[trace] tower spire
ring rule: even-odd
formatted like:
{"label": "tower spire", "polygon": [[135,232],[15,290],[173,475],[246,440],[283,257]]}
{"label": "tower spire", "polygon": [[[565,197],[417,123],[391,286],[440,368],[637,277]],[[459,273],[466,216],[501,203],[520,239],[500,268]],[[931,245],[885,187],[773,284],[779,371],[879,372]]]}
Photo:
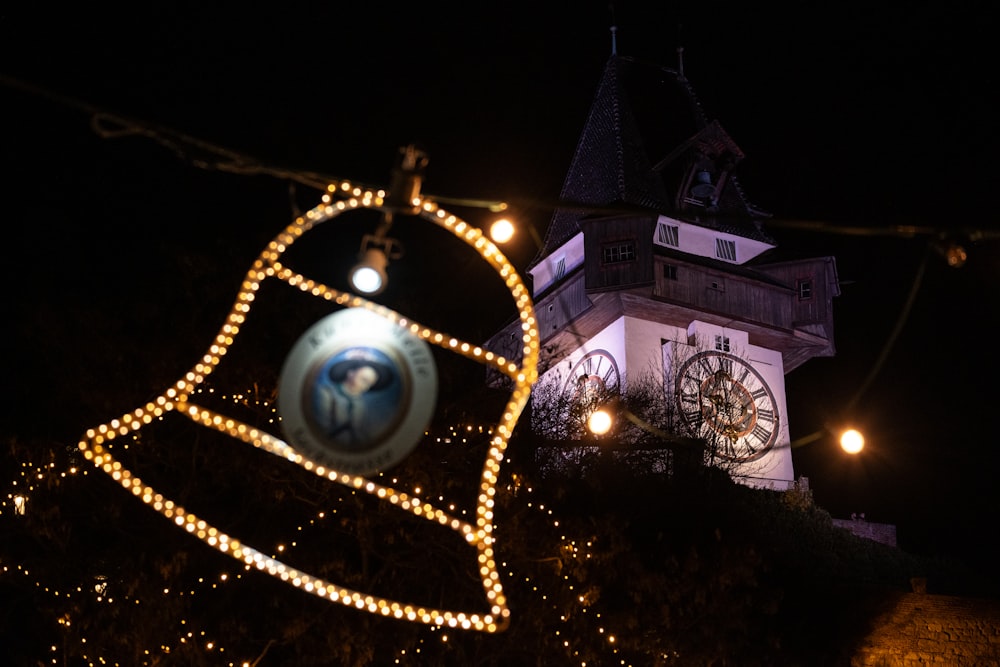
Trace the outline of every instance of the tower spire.
{"label": "tower spire", "polygon": [[677,30],[677,46],[676,50],[678,58],[678,74],[680,79],[685,79],[683,54],[684,50],[682,31],[683,25],[678,23]]}
{"label": "tower spire", "polygon": [[614,4],[612,2],[609,6],[612,22],[610,27],[611,37],[611,56],[617,56],[617,44],[616,40],[617,26],[615,20]]}

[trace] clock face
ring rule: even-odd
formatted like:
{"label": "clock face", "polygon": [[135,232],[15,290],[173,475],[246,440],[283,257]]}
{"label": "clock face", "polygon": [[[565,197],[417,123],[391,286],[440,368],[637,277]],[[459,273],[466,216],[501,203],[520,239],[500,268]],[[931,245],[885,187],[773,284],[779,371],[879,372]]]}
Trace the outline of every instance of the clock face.
{"label": "clock face", "polygon": [[680,365],[675,382],[677,404],[682,419],[695,436],[703,438],[714,453],[724,459],[737,462],[749,462],[760,458],[773,447],[778,434],[779,418],[773,394],[761,375],[748,363],[738,357],[718,351],[705,351],[693,355]]}
{"label": "clock face", "polygon": [[575,401],[588,403],[607,397],[609,393],[618,392],[620,380],[617,363],[611,354],[603,350],[597,350],[584,356],[571,370],[565,384],[565,392]]}

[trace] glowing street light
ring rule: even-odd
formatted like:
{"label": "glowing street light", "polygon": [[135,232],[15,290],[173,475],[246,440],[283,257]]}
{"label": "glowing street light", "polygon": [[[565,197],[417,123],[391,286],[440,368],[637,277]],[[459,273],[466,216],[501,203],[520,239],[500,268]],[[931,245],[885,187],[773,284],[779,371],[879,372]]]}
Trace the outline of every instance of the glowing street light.
{"label": "glowing street light", "polygon": [[860,432],[854,429],[847,429],[841,434],[840,441],[841,448],[847,453],[852,455],[860,453],[864,446],[864,437]]}
{"label": "glowing street light", "polygon": [[[510,241],[516,235],[518,227],[509,218],[500,218],[492,223],[489,228],[488,233],[491,239],[496,243],[502,245]],[[535,245],[538,249],[542,249],[544,245],[543,241],[538,231],[534,225],[527,221],[523,226],[529,233]]]}
{"label": "glowing street light", "polygon": [[607,410],[602,408],[594,411],[589,417],[587,423],[588,429],[594,434],[600,436],[609,432],[613,424],[613,419],[611,415]]}
{"label": "glowing street light", "polygon": [[[858,454],[863,450],[865,440],[863,434],[859,431],[850,427],[841,432],[839,438],[839,444],[844,452],[853,455]],[[833,430],[823,429],[797,439],[791,442],[789,446],[794,449],[804,446],[821,439],[829,435],[834,435]]]}
{"label": "glowing street light", "polygon": [[489,229],[490,238],[496,243],[501,244],[507,243],[514,236],[515,230],[513,223],[508,218],[501,218],[492,223]]}

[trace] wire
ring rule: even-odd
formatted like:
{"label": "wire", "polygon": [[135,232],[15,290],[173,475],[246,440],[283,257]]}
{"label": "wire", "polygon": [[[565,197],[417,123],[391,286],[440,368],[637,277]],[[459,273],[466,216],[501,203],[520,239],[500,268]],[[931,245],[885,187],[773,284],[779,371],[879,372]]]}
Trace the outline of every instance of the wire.
{"label": "wire", "polygon": [[[178,158],[198,168],[242,175],[265,175],[288,180],[322,191],[331,183],[348,180],[368,189],[381,188],[318,172],[298,170],[267,164],[256,158],[203,140],[168,127],[129,118],[100,108],[72,97],[60,94],[0,73],[0,84],[90,115],[92,129],[102,138],[113,139],[131,136],[142,136],[169,150]],[[447,204],[488,209],[494,213],[506,210],[510,203],[525,208],[574,210],[591,213],[622,213],[649,212],[643,208],[626,205],[602,205],[553,199],[522,199],[494,200],[446,197],[428,194],[428,198]],[[834,224],[818,221],[766,218],[767,226],[843,235],[886,236],[909,238],[926,234],[940,238],[955,234],[930,227],[901,225],[880,228]],[[958,234],[972,241],[1000,239],[1000,230],[964,229]],[[207,155],[206,160],[192,156],[192,149]]]}
{"label": "wire", "polygon": [[[136,136],[146,138],[171,152],[175,157],[199,169],[219,171],[239,175],[264,175],[287,180],[322,191],[331,183],[349,180],[319,172],[296,170],[267,164],[254,157],[209,142],[168,127],[134,119],[109,111],[72,97],[56,93],[0,73],[0,83],[9,87],[44,99],[48,101],[89,115],[91,129],[102,139],[117,139]],[[451,205],[488,209],[493,212],[500,212],[509,208],[505,201],[426,195],[429,199]],[[352,183],[368,189],[376,190],[381,188],[350,179]]]}
{"label": "wire", "polygon": [[850,413],[861,399],[881,369],[904,326],[909,316],[922,283],[930,251],[930,245],[922,258],[909,293],[902,309],[891,332],[883,345],[878,358],[862,384],[846,406],[846,412]]}
{"label": "wire", "polygon": [[919,235],[935,235],[939,233],[936,229],[924,226],[899,225],[883,227],[871,227],[840,225],[834,225],[826,222],[796,219],[768,219],[767,226],[785,228],[844,235],[873,236],[889,236],[903,238],[913,238]]}
{"label": "wire", "polygon": [[[922,257],[908,295],[892,329],[881,349],[878,357],[860,386],[846,405],[844,412],[850,414],[857,405],[881,370],[911,313],[914,302],[922,284],[929,256],[933,246],[929,244],[926,251]],[[813,442],[826,435],[827,430],[819,430],[797,439],[789,444],[790,448],[797,448]]]}
{"label": "wire", "polygon": [[[288,180],[319,190],[324,190],[328,184],[344,180],[333,176],[311,171],[294,170],[267,164],[254,157],[217,145],[168,127],[133,119],[111,112],[69,96],[59,94],[0,73],[0,84],[43,98],[48,101],[89,115],[91,128],[102,139],[115,139],[134,136],[144,137],[173,153],[177,158],[201,169],[218,171],[240,175],[265,175]],[[205,157],[197,157],[195,153],[202,153]]]}

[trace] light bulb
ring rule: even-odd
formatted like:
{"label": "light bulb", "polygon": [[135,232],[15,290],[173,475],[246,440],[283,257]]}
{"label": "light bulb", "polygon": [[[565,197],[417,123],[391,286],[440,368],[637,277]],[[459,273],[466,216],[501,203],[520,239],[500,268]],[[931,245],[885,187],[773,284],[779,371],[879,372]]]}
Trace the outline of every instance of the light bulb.
{"label": "light bulb", "polygon": [[360,262],[351,269],[350,280],[354,289],[365,294],[376,294],[382,291],[386,285],[387,279],[385,268],[388,262],[384,252],[375,248],[365,251]]}
{"label": "light bulb", "polygon": [[604,435],[609,431],[612,425],[612,419],[610,414],[606,411],[602,409],[596,411],[590,415],[587,422],[589,430],[596,435]]}
{"label": "light bulb", "polygon": [[859,453],[864,448],[864,437],[860,432],[854,429],[848,429],[841,435],[840,442],[842,448],[846,453],[853,454]]}
{"label": "light bulb", "polygon": [[490,236],[494,242],[502,244],[508,242],[513,236],[515,231],[512,223],[508,219],[504,218],[496,221],[491,225],[489,232]]}

